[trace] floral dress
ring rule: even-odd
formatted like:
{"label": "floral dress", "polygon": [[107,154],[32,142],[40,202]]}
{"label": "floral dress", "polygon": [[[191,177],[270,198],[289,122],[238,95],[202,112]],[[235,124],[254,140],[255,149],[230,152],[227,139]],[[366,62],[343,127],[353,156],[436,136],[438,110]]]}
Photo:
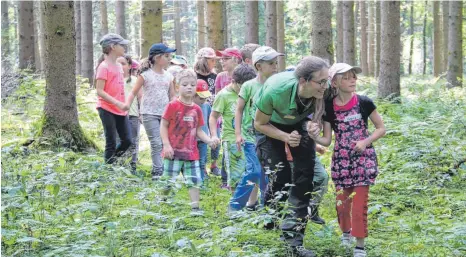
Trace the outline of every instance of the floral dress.
{"label": "floral dress", "polygon": [[373,185],[375,181],[378,171],[377,159],[375,151],[372,144],[367,146],[363,153],[359,153],[353,150],[357,141],[366,139],[369,135],[366,123],[361,114],[360,105],[357,101],[349,110],[339,110],[335,111],[335,115],[332,126],[335,132],[335,141],[334,152],[332,157],[331,174],[333,182],[338,190],[351,187]]}

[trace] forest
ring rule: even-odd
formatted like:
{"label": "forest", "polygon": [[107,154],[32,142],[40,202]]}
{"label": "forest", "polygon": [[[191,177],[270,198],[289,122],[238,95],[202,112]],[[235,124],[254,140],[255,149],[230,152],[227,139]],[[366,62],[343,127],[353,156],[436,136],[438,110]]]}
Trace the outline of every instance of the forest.
{"label": "forest", "polygon": [[[374,142],[379,172],[376,182],[371,188],[367,208],[368,236],[365,241],[366,256],[385,257],[466,256],[466,87],[465,1],[338,1],[262,0],[212,1],[198,0],[128,1],[110,0],[74,1],[7,1],[1,0],[1,255],[6,256],[269,256],[300,256],[281,239],[282,232],[279,228],[263,229],[270,219],[282,224],[288,211],[288,201],[283,210],[264,207],[254,211],[242,211],[233,218],[228,209],[232,191],[225,189],[221,176],[212,171],[214,160],[209,149],[206,167],[208,172],[199,191],[202,215],[192,216],[189,191],[180,175],[167,200],[165,181],[154,179],[153,143],[142,114],[135,116],[138,127],[136,162],[126,152],[112,164],[105,158],[107,134],[100,111],[99,68],[103,54],[103,36],[114,33],[129,41],[123,49],[135,65],[143,65],[157,42],[176,50],[170,58],[172,66],[181,58],[188,69],[195,69],[201,50],[207,48],[215,50],[213,74],[218,75],[224,70],[225,52],[242,50],[248,43],[271,47],[285,56],[278,56],[277,73],[295,69],[303,58],[310,55],[322,58],[329,64],[346,63],[362,70],[357,76],[356,92],[373,100],[385,126],[385,136]],[[319,256],[362,256],[341,244],[342,232],[339,225],[337,189],[332,180],[332,154],[336,149],[333,143],[318,155],[328,177],[328,191],[320,202],[319,214],[326,224],[308,222],[303,245]],[[221,146],[217,157],[219,168],[225,165],[225,145]],[[377,129],[371,122],[368,131]]]}

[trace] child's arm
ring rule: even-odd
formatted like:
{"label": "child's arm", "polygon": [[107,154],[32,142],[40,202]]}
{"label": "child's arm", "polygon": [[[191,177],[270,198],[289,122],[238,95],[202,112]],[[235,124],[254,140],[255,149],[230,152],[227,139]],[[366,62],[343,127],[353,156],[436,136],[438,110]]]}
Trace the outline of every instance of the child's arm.
{"label": "child's arm", "polygon": [[120,109],[125,111],[125,105],[124,103],[119,101],[104,91],[105,83],[106,81],[101,79],[97,79],[96,84],[97,95],[104,99],[105,101],[110,103],[116,106]]}
{"label": "child's arm", "polygon": [[169,123],[167,120],[162,118],[161,120],[160,133],[162,139],[163,145],[163,154],[164,158],[171,159],[173,158],[174,152],[172,147],[169,141],[168,133],[168,129]]}
{"label": "child's arm", "polygon": [[381,117],[375,109],[370,115],[369,117],[376,129],[374,131],[370,136],[363,140],[359,141],[357,141],[354,150],[361,153],[365,150],[367,146],[371,144],[371,143],[384,136],[386,132],[383,121]]}
{"label": "child's arm", "polygon": [[138,94],[141,88],[144,83],[144,78],[140,75],[139,75],[132,90],[128,96],[125,103],[125,110],[128,110],[130,107],[133,101],[135,96],[138,96]]}
{"label": "child's arm", "polygon": [[169,93],[169,97],[170,101],[174,100],[176,96],[176,92],[174,82],[172,81],[170,82]]}
{"label": "child's arm", "polygon": [[241,125],[243,116],[243,112],[245,105],[245,101],[243,98],[239,97],[237,101],[237,106],[235,114],[235,128],[236,142],[238,151],[241,151],[244,140],[242,136]]}
{"label": "child's arm", "polygon": [[209,127],[211,135],[212,140],[218,140],[217,133],[217,123],[218,119],[221,115],[219,112],[212,110],[209,119]]}
{"label": "child's arm", "polygon": [[218,146],[219,142],[218,138],[216,139],[211,139],[202,129],[202,127],[198,127],[196,131],[196,136],[202,141],[207,144],[213,149],[214,149]]}
{"label": "child's arm", "polygon": [[310,121],[307,125],[308,127],[308,133],[309,135],[316,143],[326,147],[330,145],[331,144],[332,136],[331,124],[328,122],[324,121],[323,128],[323,135],[324,136],[320,137],[320,127],[321,126],[316,123]]}

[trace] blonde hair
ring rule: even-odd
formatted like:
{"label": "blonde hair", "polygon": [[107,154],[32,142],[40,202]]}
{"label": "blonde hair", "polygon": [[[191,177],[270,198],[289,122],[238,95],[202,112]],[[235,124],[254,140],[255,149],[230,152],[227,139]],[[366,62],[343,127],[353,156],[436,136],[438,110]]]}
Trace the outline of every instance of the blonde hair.
{"label": "blonde hair", "polygon": [[176,74],[175,82],[179,85],[180,81],[184,78],[192,78],[197,81],[197,76],[194,70],[190,69],[184,69],[180,71]]}
{"label": "blonde hair", "polygon": [[341,85],[341,81],[343,78],[344,77],[349,75],[352,74],[357,78],[356,72],[353,70],[349,70],[348,72],[336,74],[333,78],[331,82],[330,93],[330,97],[334,98],[334,97],[338,95],[338,88],[333,85],[339,86]]}

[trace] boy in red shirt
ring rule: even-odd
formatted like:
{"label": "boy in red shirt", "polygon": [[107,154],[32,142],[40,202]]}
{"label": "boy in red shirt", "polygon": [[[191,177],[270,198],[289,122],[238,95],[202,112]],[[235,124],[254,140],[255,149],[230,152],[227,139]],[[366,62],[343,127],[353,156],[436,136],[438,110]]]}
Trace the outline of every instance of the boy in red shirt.
{"label": "boy in red shirt", "polygon": [[199,189],[202,185],[202,180],[201,171],[199,163],[200,156],[197,146],[197,137],[214,149],[219,145],[219,140],[212,140],[202,129],[204,122],[202,111],[200,107],[193,102],[193,98],[196,93],[197,78],[194,70],[182,70],[177,75],[176,82],[179,87],[179,98],[170,102],[167,106],[162,117],[160,132],[163,144],[163,174],[162,178],[174,182],[181,170],[188,186],[190,199],[191,199],[192,215],[202,215],[202,211],[199,207]]}

